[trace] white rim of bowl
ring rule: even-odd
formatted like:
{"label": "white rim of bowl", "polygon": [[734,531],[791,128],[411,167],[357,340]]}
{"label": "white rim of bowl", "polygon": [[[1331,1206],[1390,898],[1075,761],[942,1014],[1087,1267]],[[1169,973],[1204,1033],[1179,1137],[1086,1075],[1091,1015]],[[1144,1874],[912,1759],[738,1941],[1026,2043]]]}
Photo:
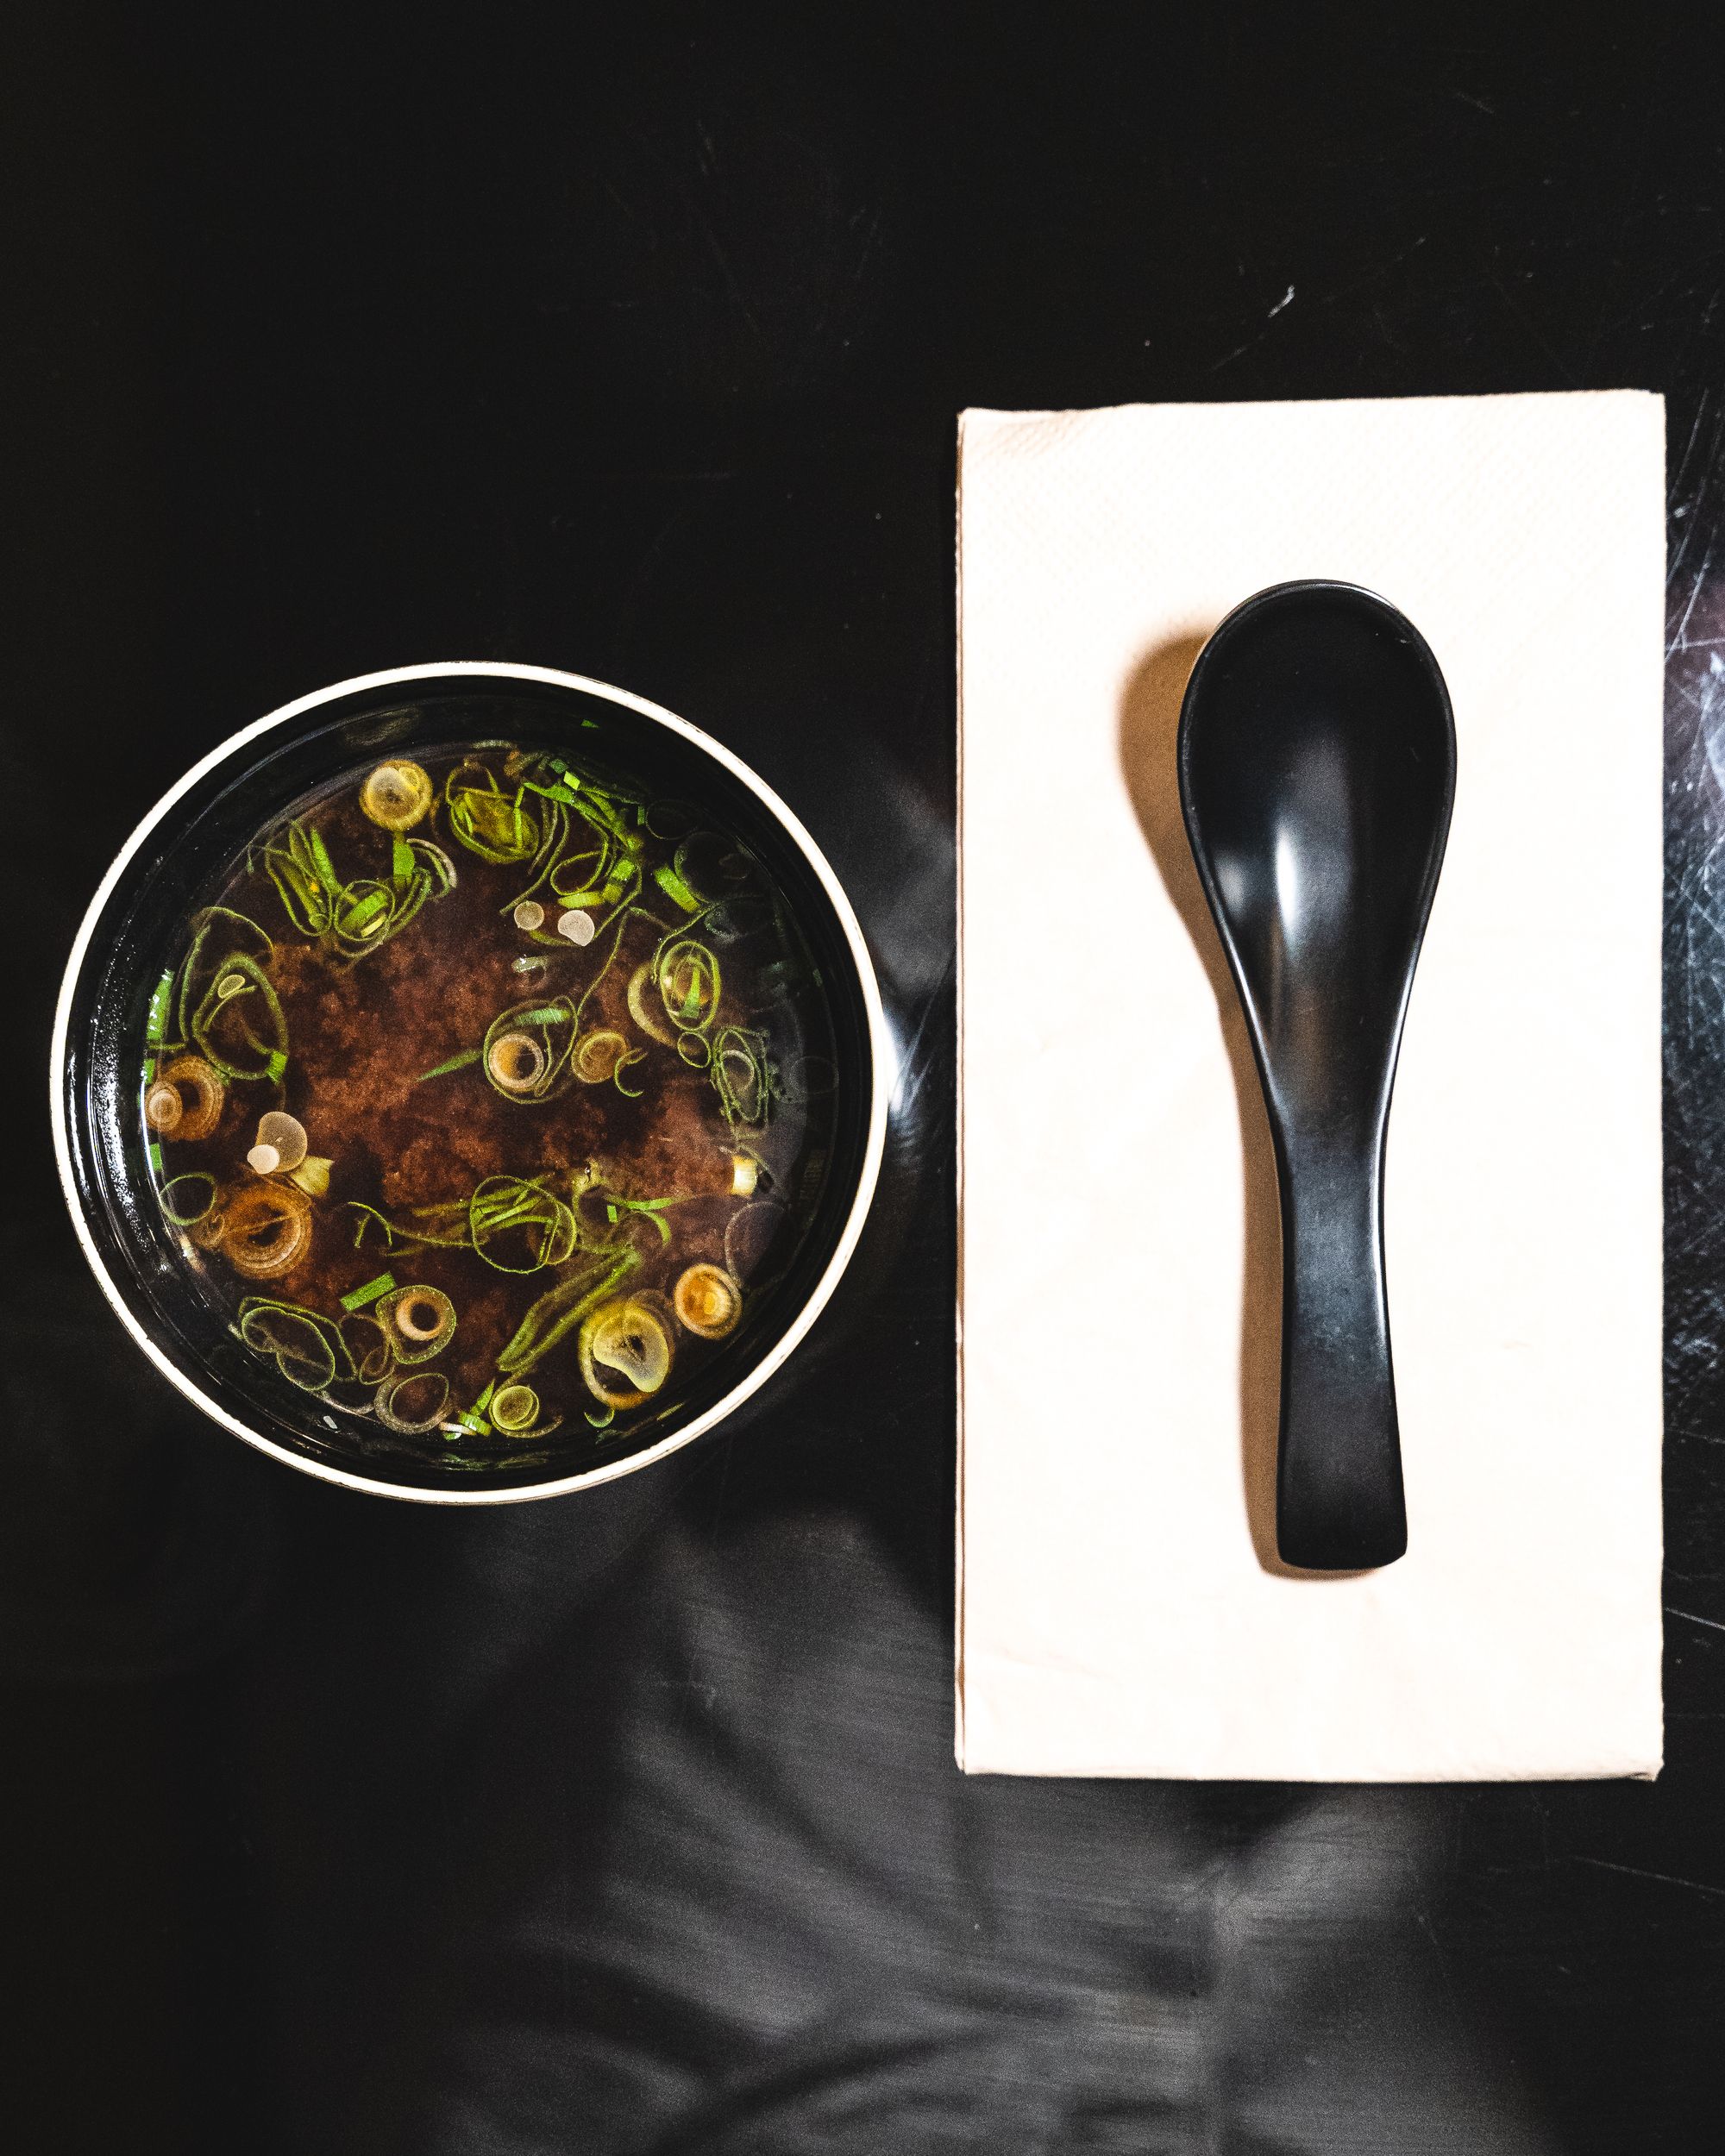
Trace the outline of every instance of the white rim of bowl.
{"label": "white rim of bowl", "polygon": [[[296,1470],[345,1488],[409,1501],[452,1506],[495,1505],[532,1501],[593,1488],[655,1463],[706,1433],[759,1389],[787,1359],[826,1305],[855,1251],[878,1182],[896,1056],[871,958],[850,903],[823,853],[795,813],[751,768],[709,734],[649,699],[585,675],[521,663],[469,661],[417,665],[360,674],[291,701],[228,737],[191,768],[151,809],[122,846],[89,904],[71,950],[57,1005],[51,1050],[51,1115],[58,1171],[77,1235],[100,1288],[135,1342],[183,1395],[231,1434]],[[724,1395],[687,1427],[643,1451],[577,1475],[505,1489],[427,1489],[383,1481],[303,1456],[273,1441],[224,1410],[163,1353],[128,1307],[95,1244],[73,1179],[65,1111],[63,1078],[72,1000],[97,922],[120,875],[145,839],[190,788],[240,748],[304,713],[355,693],[450,676],[526,680],[568,688],[624,706],[684,737],[718,761],[763,804],[803,855],[834,909],[855,964],[866,1012],[873,1070],[867,1141],[855,1196],[834,1252],[810,1294],[775,1345]]]}

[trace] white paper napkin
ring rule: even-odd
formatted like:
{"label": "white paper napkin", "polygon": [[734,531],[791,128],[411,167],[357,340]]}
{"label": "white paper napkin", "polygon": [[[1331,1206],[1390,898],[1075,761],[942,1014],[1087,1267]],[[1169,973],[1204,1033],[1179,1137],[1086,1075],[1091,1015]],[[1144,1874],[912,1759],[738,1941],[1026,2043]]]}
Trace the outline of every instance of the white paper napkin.
{"label": "white paper napkin", "polygon": [[[1660,1764],[1660,1030],[1663,405],[1628,392],[964,415],[961,450],[962,814],[961,1561],[957,1758],[969,1771],[1210,1777],[1444,1779],[1653,1775]],[[1404,1560],[1352,1579],[1289,1576],[1275,1567],[1270,1520],[1277,1372],[1278,1232],[1263,1110],[1181,830],[1172,753],[1180,695],[1199,642],[1233,605],[1270,583],[1311,575],[1358,581],[1406,611],[1433,646],[1453,697],[1459,762],[1452,830],[1408,1020],[1388,1141],[1386,1261],[1411,1539]]]}

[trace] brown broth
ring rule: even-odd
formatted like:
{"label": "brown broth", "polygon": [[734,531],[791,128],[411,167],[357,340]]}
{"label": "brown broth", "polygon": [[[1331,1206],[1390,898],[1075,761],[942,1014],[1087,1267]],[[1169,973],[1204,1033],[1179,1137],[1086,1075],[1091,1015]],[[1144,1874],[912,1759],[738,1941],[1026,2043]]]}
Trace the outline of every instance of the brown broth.
{"label": "brown broth", "polygon": [[380,1448],[514,1466],[575,1446],[583,1458],[641,1445],[724,1364],[736,1372],[815,1211],[830,1151],[837,1072],[825,999],[785,897],[742,840],[626,778],[494,742],[358,767],[305,799],[254,842],[187,926],[182,954],[154,1003],[141,1096],[164,1214],[182,1258],[270,1382],[317,1395],[329,1426]]}

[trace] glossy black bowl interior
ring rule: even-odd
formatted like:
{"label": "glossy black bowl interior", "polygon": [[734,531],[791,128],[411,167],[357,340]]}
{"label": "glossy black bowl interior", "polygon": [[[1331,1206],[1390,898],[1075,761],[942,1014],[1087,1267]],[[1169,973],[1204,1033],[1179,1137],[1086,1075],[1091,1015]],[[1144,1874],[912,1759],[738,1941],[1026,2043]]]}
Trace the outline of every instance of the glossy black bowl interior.
{"label": "glossy black bowl interior", "polygon": [[[599,1478],[645,1453],[666,1450],[716,1410],[773,1353],[818,1288],[844,1237],[869,1163],[875,1059],[868,1001],[845,927],[819,876],[768,802],[697,742],[630,707],[563,683],[485,674],[454,674],[356,689],[235,745],[148,829],[104,899],[66,997],[64,1053],[57,1073],[72,1191],[110,1288],[156,1351],[204,1403],[308,1466],[399,1491],[468,1500]],[[596,1458],[591,1433],[555,1436],[536,1448],[537,1464],[483,1466],[384,1450],[249,1354],[225,1331],[225,1317],[198,1294],[154,1197],[136,1090],[151,987],[179,955],[185,920],[247,841],[310,789],[367,759],[491,738],[555,749],[639,775],[668,795],[696,802],[747,841],[787,895],[820,974],[833,1028],[839,1083],[831,1158],[816,1215],[767,1307],[631,1451],[617,1446]]]}

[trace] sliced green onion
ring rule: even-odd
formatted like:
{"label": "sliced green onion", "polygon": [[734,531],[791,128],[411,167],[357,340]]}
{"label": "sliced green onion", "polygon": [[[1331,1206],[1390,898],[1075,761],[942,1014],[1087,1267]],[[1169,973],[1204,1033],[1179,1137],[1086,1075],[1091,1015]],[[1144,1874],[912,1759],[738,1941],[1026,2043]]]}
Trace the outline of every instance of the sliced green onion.
{"label": "sliced green onion", "polygon": [[540,1409],[539,1397],[532,1388],[517,1382],[506,1386],[496,1393],[491,1405],[491,1417],[497,1428],[506,1434],[512,1435],[530,1430],[536,1420]]}
{"label": "sliced green onion", "polygon": [[523,1377],[624,1279],[638,1267],[641,1259],[632,1249],[621,1249],[601,1258],[571,1268],[563,1279],[531,1305],[517,1332],[498,1358],[497,1368],[506,1376]]}
{"label": "sliced green onion", "polygon": [[[175,1227],[190,1228],[208,1217],[216,1203],[219,1188],[216,1177],[205,1171],[187,1171],[172,1178],[160,1188],[157,1195],[165,1218]],[[207,1185],[209,1194],[202,1205],[188,1210],[189,1200],[173,1195],[181,1187],[189,1184]]]}
{"label": "sliced green onion", "polygon": [[436,1288],[420,1284],[394,1288],[378,1299],[375,1314],[397,1362],[405,1365],[428,1362],[442,1352],[456,1331],[456,1312],[449,1298]]}
{"label": "sliced green onion", "polygon": [[158,1122],[153,1126],[182,1142],[197,1142],[213,1135],[220,1122],[226,1098],[224,1080],[204,1056],[184,1054],[171,1060],[160,1069],[154,1093],[172,1087],[180,1096],[181,1113],[170,1123]]}
{"label": "sliced green onion", "polygon": [[152,1046],[159,1045],[163,1040],[172,1002],[173,975],[172,970],[163,973],[152,993],[146,1023],[146,1040]]}
{"label": "sliced green onion", "polygon": [[392,1273],[385,1272],[341,1297],[341,1307],[345,1312],[355,1313],[375,1302],[379,1298],[393,1291],[397,1284]]}
{"label": "sliced green onion", "polygon": [[479,1062],[483,1053],[482,1050],[474,1049],[461,1051],[430,1069],[420,1075],[419,1082],[449,1074]]}
{"label": "sliced green onion", "polygon": [[701,912],[703,902],[674,868],[668,865],[656,868],[653,879],[667,894],[687,912],[693,914]]}
{"label": "sliced green onion", "polygon": [[248,1278],[270,1279],[291,1269],[305,1254],[312,1240],[311,1206],[306,1197],[290,1183],[271,1178],[249,1182],[228,1194],[222,1205],[222,1232],[216,1247],[235,1269]]}
{"label": "sliced green onion", "polygon": [[674,1046],[678,1037],[674,1031],[668,1029],[662,1008],[656,1011],[653,1005],[657,999],[649,1000],[649,991],[654,987],[650,961],[637,967],[629,982],[626,999],[630,1015],[644,1033],[662,1045]]}
{"label": "sliced green onion", "polygon": [[439,845],[392,831],[390,875],[344,881],[336,871],[320,831],[304,818],[296,818],[263,844],[261,858],[292,924],[300,934],[330,943],[354,962],[401,932],[428,900],[446,895],[457,881],[453,862]]}
{"label": "sliced green onion", "polygon": [[445,780],[444,795],[449,829],[460,843],[481,859],[496,865],[517,865],[532,859],[541,846],[538,823],[524,805],[519,789],[513,796],[505,794],[487,767],[470,762],[457,766]]}
{"label": "sliced green onion", "polygon": [[680,1031],[701,1031],[711,1025],[717,1012],[720,993],[720,975],[717,959],[705,943],[692,937],[673,941],[656,960],[656,977],[667,1016]]}
{"label": "sliced green onion", "polygon": [[351,1376],[354,1365],[337,1326],[320,1313],[304,1307],[266,1297],[248,1296],[241,1302],[234,1331],[250,1351],[274,1361],[280,1374],[299,1389],[321,1395],[338,1378]]}
{"label": "sliced green onion", "polygon": [[577,1079],[586,1084],[602,1084],[612,1079],[621,1062],[630,1054],[626,1037],[612,1029],[601,1029],[583,1035],[575,1044],[571,1063]]}
{"label": "sliced green onion", "polygon": [[329,1157],[307,1155],[304,1161],[287,1172],[290,1180],[308,1195],[316,1198],[328,1194],[332,1162]]}
{"label": "sliced green onion", "polygon": [[307,1156],[309,1150],[308,1136],[303,1125],[295,1118],[281,1111],[267,1111],[260,1119],[257,1129],[256,1145],[272,1150],[277,1156],[275,1166],[285,1172],[298,1167]]}
{"label": "sliced green onion", "polygon": [[[279,1076],[286,1063],[287,1027],[275,988],[261,963],[248,953],[235,952],[223,960],[222,968],[198,1005],[189,1025],[191,1041],[222,1079],[235,1081]],[[253,1022],[253,997],[266,1020],[266,1031],[260,1034]]]}
{"label": "sliced green onion", "polygon": [[785,1206],[769,1200],[758,1200],[740,1208],[726,1225],[723,1245],[725,1269],[737,1280],[746,1282],[765,1261],[788,1218]]}
{"label": "sliced green onion", "polygon": [[436,797],[432,781],[420,764],[398,758],[380,764],[367,776],[360,791],[360,805],[363,812],[371,821],[392,832],[403,831],[419,823],[432,808]]}
{"label": "sliced green onion", "polygon": [[144,1100],[144,1119],[148,1128],[160,1137],[172,1136],[184,1118],[185,1109],[184,1099],[177,1086],[162,1080],[152,1080],[147,1086]]}
{"label": "sliced green onion", "polygon": [[[349,1201],[357,1214],[356,1244],[362,1240],[366,1227],[373,1219],[383,1228],[387,1248],[469,1248],[497,1271],[523,1275],[563,1263],[580,1243],[580,1224],[574,1209],[543,1179],[498,1175],[483,1180],[468,1198],[413,1208],[406,1220],[392,1220],[367,1204]],[[513,1263],[492,1250],[493,1243],[518,1230],[526,1238],[526,1263]]]}
{"label": "sliced green onion", "polygon": [[604,1405],[621,1411],[641,1405],[663,1385],[671,1367],[673,1348],[663,1323],[649,1304],[637,1297],[616,1299],[593,1311],[582,1323],[577,1348],[582,1376],[590,1392]]}
{"label": "sliced green onion", "polygon": [[715,1339],[725,1337],[734,1329],[743,1312],[742,1287],[729,1273],[711,1263],[699,1263],[686,1269],[677,1280],[672,1294],[677,1319],[687,1330],[703,1338]]}
{"label": "sliced green onion", "polygon": [[728,1025],[713,1036],[712,1075],[723,1114],[732,1128],[763,1129],[769,1119],[776,1088],[775,1073],[767,1056],[768,1038],[763,1032]]}
{"label": "sliced green onion", "polygon": [[[449,1380],[441,1372],[422,1369],[398,1370],[384,1379],[373,1399],[373,1411],[380,1423],[398,1434],[423,1435],[437,1426],[445,1413],[450,1393]],[[436,1406],[426,1406],[427,1395],[417,1388],[435,1387]]]}
{"label": "sliced green onion", "polygon": [[515,1099],[531,1096],[541,1091],[551,1071],[551,1059],[543,1044],[531,1033],[517,1027],[489,1039],[485,1053],[485,1073],[496,1089]]}

